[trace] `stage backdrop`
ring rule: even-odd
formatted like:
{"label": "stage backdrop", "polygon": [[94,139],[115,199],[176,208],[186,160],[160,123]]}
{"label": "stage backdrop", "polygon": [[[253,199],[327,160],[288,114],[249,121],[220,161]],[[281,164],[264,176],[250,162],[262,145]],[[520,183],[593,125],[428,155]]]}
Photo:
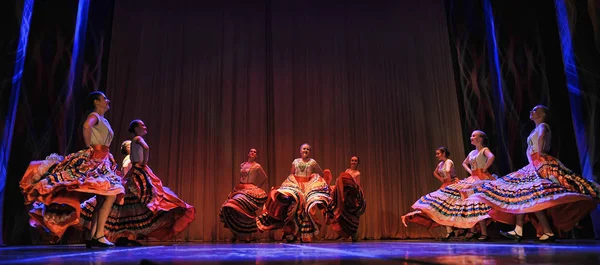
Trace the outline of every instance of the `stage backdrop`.
{"label": "stage backdrop", "polygon": [[[421,196],[439,187],[441,183],[431,175],[437,163],[434,154],[435,148],[444,145],[449,147],[461,178],[466,176],[460,165],[464,158],[463,141],[468,140],[469,132],[462,132],[443,1],[372,1],[359,4],[306,1],[292,3],[285,1],[225,1],[218,3],[188,0],[182,1],[136,0],[132,1],[115,1],[115,6],[106,91],[113,107],[107,115],[116,133],[112,148],[116,152],[121,141],[132,138],[126,131],[132,119],[143,119],[148,127],[147,141],[151,147],[149,164],[166,185],[197,209],[197,218],[179,238],[183,239],[211,241],[228,239],[231,233],[220,224],[218,216],[219,208],[239,178],[239,164],[244,161],[250,147],[259,151],[259,161],[269,175],[267,190],[280,184],[289,173],[292,160],[299,156],[299,146],[306,142],[312,145],[313,156],[323,168],[330,168],[335,177],[348,167],[350,156],[360,156],[361,181],[367,200],[367,210],[361,221],[359,237],[372,239],[432,237],[427,230],[413,226],[408,231],[401,223],[400,216],[410,211],[412,203]],[[324,235],[329,238],[337,237],[327,228]]]}

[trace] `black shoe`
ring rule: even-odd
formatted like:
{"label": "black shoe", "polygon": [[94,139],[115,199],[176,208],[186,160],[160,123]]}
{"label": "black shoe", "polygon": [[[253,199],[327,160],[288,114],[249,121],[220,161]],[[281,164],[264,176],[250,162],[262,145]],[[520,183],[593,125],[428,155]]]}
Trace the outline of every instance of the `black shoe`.
{"label": "black shoe", "polygon": [[516,242],[520,242],[522,239],[522,235],[518,235],[514,230],[508,232],[500,231],[500,234],[509,239],[512,239],[516,241]]}
{"label": "black shoe", "polygon": [[[113,247],[115,246],[113,243],[109,242],[108,243],[100,242],[99,239],[104,238],[106,237],[104,236],[98,238],[90,240],[90,247],[97,247],[104,248]],[[87,245],[86,246],[87,248]]]}
{"label": "black shoe", "polygon": [[357,242],[358,240],[358,235],[356,234],[354,234],[351,236],[352,242]]}
{"label": "black shoe", "polygon": [[447,234],[444,238],[440,239],[444,242],[447,242],[448,241],[453,237],[455,237],[455,232],[453,231],[449,233],[447,233]]}
{"label": "black shoe", "polygon": [[537,243],[552,243],[556,241],[556,236],[554,235],[549,235],[545,233],[545,234],[541,236],[547,236],[547,238],[542,240],[542,239],[539,238],[534,241]]}
{"label": "black shoe", "polygon": [[85,240],[85,247],[87,248],[91,248],[92,246],[92,242],[91,244],[92,240]]}

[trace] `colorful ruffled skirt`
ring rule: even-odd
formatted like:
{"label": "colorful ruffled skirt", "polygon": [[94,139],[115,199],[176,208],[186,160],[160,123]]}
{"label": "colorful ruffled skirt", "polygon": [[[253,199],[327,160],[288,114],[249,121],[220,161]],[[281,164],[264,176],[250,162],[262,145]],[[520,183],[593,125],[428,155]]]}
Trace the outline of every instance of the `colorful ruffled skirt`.
{"label": "colorful ruffled skirt", "polygon": [[32,161],[25,173],[20,183],[20,187],[25,198],[25,205],[32,205],[30,212],[30,226],[42,229],[50,235],[52,243],[58,241],[69,227],[80,224],[80,203],[94,195],[117,196],[116,204],[123,203],[124,188],[121,183],[121,178],[117,174],[117,164],[107,146],[96,145],[90,148],[82,150],[64,157],[54,154],[41,161]]}
{"label": "colorful ruffled skirt", "polygon": [[257,231],[256,216],[257,218],[256,211],[262,209],[267,199],[267,195],[265,191],[250,183],[241,183],[234,187],[233,191],[228,195],[227,199],[221,208],[219,215],[221,221],[225,227],[230,229],[237,238],[244,238]]}
{"label": "colorful ruffled skirt", "polygon": [[360,216],[366,211],[366,202],[364,194],[360,187],[349,173],[343,172],[340,175],[336,181],[336,185],[332,189],[331,195],[332,201],[330,208],[330,213],[328,217],[328,222],[332,224],[332,228],[342,237],[351,237],[355,238],[358,230]]}
{"label": "colorful ruffled skirt", "polygon": [[[440,226],[420,210],[415,210],[401,217],[402,221],[405,226],[408,226],[407,222],[415,223],[423,226],[428,229]],[[459,182],[458,178],[449,178],[444,181],[441,186],[438,190],[442,189],[450,185],[455,184]]]}
{"label": "colorful ruffled skirt", "polygon": [[567,231],[573,228],[581,219],[592,211],[600,200],[600,185],[581,176],[576,174],[566,167],[557,159],[548,155],[540,155],[536,153],[532,155],[532,163],[514,172],[490,182],[483,182],[474,189],[475,194],[469,198],[486,204],[497,212],[516,214],[532,213],[537,211],[546,210],[554,226],[560,230]]}
{"label": "colorful ruffled skirt", "polygon": [[[318,234],[321,226],[312,216],[317,210],[327,210],[331,202],[330,191],[329,187],[325,180],[318,174],[312,174],[310,178],[290,175],[282,184],[279,188],[272,188],[269,194],[265,205],[263,214],[259,215],[256,220],[259,231],[264,231],[283,228],[285,235],[295,235],[299,234],[302,241],[310,242],[314,236]],[[329,170],[325,170],[325,174],[330,174]]]}
{"label": "colorful ruffled skirt", "polygon": [[[113,204],[105,226],[105,235],[109,241],[114,241],[119,238],[126,238],[130,240],[135,240],[139,237],[148,237],[160,240],[168,240],[184,230],[195,218],[195,208],[182,200],[168,188],[163,186],[161,181],[148,166],[143,167],[133,166],[124,179],[126,190],[124,202],[122,205]],[[81,213],[82,225],[89,230],[92,224],[93,214],[97,205],[96,197],[81,203]]]}
{"label": "colorful ruffled skirt", "polygon": [[[495,178],[488,173],[485,173],[480,170],[475,170],[470,177],[428,194],[422,197],[412,205],[413,209],[420,211],[428,217],[434,222],[440,225],[461,228],[472,228],[479,222],[490,218],[490,212],[492,208],[484,203],[472,199],[470,195],[474,184],[484,180],[491,180]],[[498,215],[498,218],[509,218],[503,215]]]}

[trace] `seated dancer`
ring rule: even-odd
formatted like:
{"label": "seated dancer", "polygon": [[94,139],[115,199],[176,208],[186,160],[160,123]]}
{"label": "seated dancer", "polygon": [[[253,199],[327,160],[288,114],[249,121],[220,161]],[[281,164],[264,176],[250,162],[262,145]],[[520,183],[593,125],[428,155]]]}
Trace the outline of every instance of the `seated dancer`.
{"label": "seated dancer", "polygon": [[[253,233],[257,232],[256,217],[256,211],[262,208],[267,199],[267,195],[264,190],[259,188],[266,182],[267,176],[260,164],[255,161],[258,155],[256,149],[250,149],[248,154],[247,161],[241,164],[239,184],[235,186],[232,192],[228,195],[227,199],[221,208],[219,216],[225,227],[230,229],[234,236],[232,240],[234,242],[238,239],[242,239],[249,242]],[[257,187],[254,183],[258,183]]]}
{"label": "seated dancer", "polygon": [[366,209],[366,201],[362,190],[360,187],[360,172],[357,168],[359,164],[359,157],[353,156],[350,161],[350,167],[340,174],[336,181],[336,185],[331,187],[331,194],[332,202],[330,206],[332,214],[328,215],[328,222],[332,224],[335,231],[342,237],[351,237],[354,243],[359,239],[357,233],[360,217]]}
{"label": "seated dancer", "polygon": [[289,242],[295,241],[299,233],[301,242],[312,242],[313,237],[319,233],[320,225],[317,221],[316,215],[317,209],[322,210],[326,210],[331,202],[328,183],[321,176],[322,173],[327,178],[331,178],[329,170],[323,171],[315,160],[310,157],[311,147],[308,143],[300,146],[300,153],[301,157],[296,159],[292,162],[291,173],[279,188],[273,188],[270,192],[265,205],[263,214],[256,218],[259,231],[265,231],[275,229],[283,228],[284,234],[284,238]]}
{"label": "seated dancer", "polygon": [[122,163],[122,174],[125,175],[127,174],[130,169],[131,169],[132,165],[130,158],[130,152],[131,140],[125,140],[121,145],[121,153],[124,155],[126,155]]}
{"label": "seated dancer", "polygon": [[[438,224],[450,227],[463,228],[471,228],[471,231],[465,236],[465,240],[477,239],[479,241],[486,241],[490,239],[487,233],[486,221],[489,217],[490,207],[483,203],[471,200],[466,192],[471,188],[473,188],[473,184],[481,180],[490,180],[495,178],[486,170],[491,166],[494,159],[493,153],[486,146],[487,140],[487,136],[483,131],[475,130],[470,137],[471,143],[476,148],[470,152],[463,163],[463,167],[469,172],[471,176],[467,178],[421,197],[418,201],[413,204],[412,208],[419,210]],[[448,230],[448,234],[443,239],[445,242],[457,234],[453,231]],[[477,233],[475,229],[475,224],[478,224],[482,234]]]}
{"label": "seated dancer", "polygon": [[[149,147],[143,137],[147,134],[147,128],[142,120],[135,120],[130,123],[129,132],[135,135],[131,143],[131,161],[133,165],[131,169],[124,178],[124,185],[126,189],[124,205],[114,205],[111,209],[106,226],[106,236],[111,240],[118,239],[119,245],[130,243],[140,244],[134,241],[139,237],[150,237],[162,240],[168,240],[184,230],[195,218],[195,208],[180,199],[168,188],[163,186],[161,180],[155,175],[147,164],[149,159]],[[97,202],[94,197],[81,204],[82,211],[81,215],[82,223],[87,229],[91,227],[92,213],[96,207]]]}
{"label": "seated dancer", "polygon": [[86,100],[86,106],[90,112],[83,126],[83,138],[87,148],[64,157],[54,154],[50,155],[46,160],[31,162],[20,183],[20,187],[25,197],[25,204],[31,204],[32,208],[30,212],[30,225],[42,229],[51,235],[51,242],[58,242],[68,227],[80,224],[80,202],[96,194],[99,205],[95,210],[93,219],[90,219],[91,225],[91,239],[86,242],[86,247],[111,247],[115,245],[104,237],[104,225],[113,202],[122,203],[125,191],[121,183],[121,178],[116,174],[117,164],[109,150],[114,134],[108,121],[103,116],[110,108],[108,98],[101,92],[96,91],[89,94]]}
{"label": "seated dancer", "polygon": [[483,182],[481,186],[475,187],[475,194],[470,196],[475,200],[485,203],[497,211],[516,215],[516,225],[513,231],[501,232],[505,237],[520,241],[522,237],[524,214],[535,213],[536,220],[532,218],[537,229],[538,242],[553,242],[555,237],[544,211],[549,214],[555,227],[560,230],[567,231],[572,229],[581,219],[595,208],[600,198],[600,186],[596,183],[584,178],[568,169],[559,161],[546,153],[550,148],[551,131],[549,125],[545,123],[549,115],[548,108],[539,104],[530,111],[530,119],[537,125],[527,138],[528,145],[527,154],[529,164],[517,171],[490,182]]}
{"label": "seated dancer", "polygon": [[[439,163],[433,172],[434,177],[438,179],[442,184],[438,190],[442,189],[446,187],[459,181],[457,177],[455,167],[453,161],[449,159],[451,152],[445,147],[440,147],[435,150],[435,155],[439,162]],[[405,215],[401,217],[403,223],[406,227],[408,226],[406,222],[407,221],[419,224],[424,226],[429,229],[438,225],[430,218],[419,210],[416,210]],[[447,233],[452,235],[453,231],[452,227],[446,226]],[[445,238],[446,241],[450,238]]]}

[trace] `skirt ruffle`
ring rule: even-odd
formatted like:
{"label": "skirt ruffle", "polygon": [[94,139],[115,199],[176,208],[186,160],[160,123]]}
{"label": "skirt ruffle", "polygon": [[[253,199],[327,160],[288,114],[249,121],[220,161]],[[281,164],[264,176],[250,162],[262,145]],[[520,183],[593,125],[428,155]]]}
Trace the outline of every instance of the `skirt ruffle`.
{"label": "skirt ruffle", "polygon": [[[125,177],[125,186],[127,190],[123,205],[113,204],[105,226],[105,235],[109,241],[113,241],[122,237],[135,240],[139,237],[149,237],[161,240],[169,240],[184,230],[195,218],[195,208],[182,200],[168,188],[163,186],[161,181],[148,166],[142,168],[134,166]],[[93,214],[97,205],[97,198],[93,197],[81,204],[81,217],[83,226],[87,229],[91,229]]]}
{"label": "skirt ruffle", "polygon": [[220,220],[224,223],[225,227],[230,229],[235,236],[240,238],[248,236],[257,231],[256,216],[257,218],[256,211],[262,209],[267,199],[267,193],[253,184],[239,183],[228,196],[226,201],[222,206],[219,214]]}
{"label": "skirt ruffle", "polygon": [[41,161],[32,161],[20,182],[20,187],[24,195],[26,205],[31,205],[30,216],[30,225],[41,229],[50,234],[52,243],[58,241],[62,236],[68,227],[80,224],[80,203],[94,195],[117,196],[116,203],[122,203],[125,191],[121,183],[121,178],[118,174],[116,162],[106,146],[95,146],[72,154],[64,158],[54,154]]}
{"label": "skirt ruffle", "polygon": [[[423,226],[428,229],[440,226],[425,214],[419,210],[415,210],[405,215],[401,216],[402,223],[407,227],[408,226],[407,222],[415,223]],[[439,189],[442,189],[450,185],[455,184],[459,182],[458,178],[450,178],[443,182]]]}
{"label": "skirt ruffle", "polygon": [[333,188],[331,193],[332,203],[330,206],[330,213],[327,221],[332,224],[332,228],[342,237],[355,237],[358,230],[360,216],[366,211],[366,202],[364,194],[362,190],[349,173],[343,172],[336,181],[336,184]]}
{"label": "skirt ruffle", "polygon": [[[328,208],[331,203],[329,186],[321,176],[317,174],[312,174],[311,178],[302,177],[298,177],[291,175],[285,180],[279,188],[272,188],[269,194],[262,214],[256,218],[258,229],[264,231],[283,228],[284,234],[289,235],[296,235],[299,233],[303,241],[311,241],[313,237],[318,234],[321,226],[312,216],[317,210],[324,210]],[[330,174],[329,170],[325,170],[325,174]]]}
{"label": "skirt ruffle", "polygon": [[483,182],[475,187],[472,199],[486,204],[498,212],[517,214],[531,213],[539,211],[546,210],[554,226],[560,230],[567,231],[573,228],[575,224],[594,209],[600,201],[600,186],[596,183],[586,179],[567,168],[554,157],[547,155],[534,155],[531,163],[517,171],[493,181]]}
{"label": "skirt ruffle", "polygon": [[428,227],[436,226],[426,220],[428,216],[431,220],[439,225],[448,226],[459,228],[469,228],[473,227],[479,222],[490,218],[490,212],[492,208],[484,203],[472,200],[467,191],[472,189],[473,184],[481,180],[490,180],[494,177],[488,173],[484,173],[479,170],[473,172],[473,175],[467,178],[446,186],[422,197],[413,204],[412,208],[418,211],[407,214],[405,218],[415,218],[415,222],[419,222]]}

